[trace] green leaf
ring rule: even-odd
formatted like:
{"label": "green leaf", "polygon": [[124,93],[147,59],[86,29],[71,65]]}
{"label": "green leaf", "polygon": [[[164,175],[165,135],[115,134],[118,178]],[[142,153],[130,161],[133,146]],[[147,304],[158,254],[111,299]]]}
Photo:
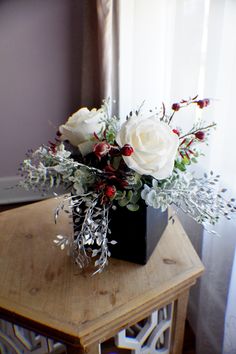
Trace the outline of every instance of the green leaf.
{"label": "green leaf", "polygon": [[113,131],[108,131],[106,134],[106,139],[109,144],[113,144],[115,140],[116,135],[115,134]]}
{"label": "green leaf", "polygon": [[183,160],[182,161],[183,164],[185,165],[189,165],[190,163],[190,161],[187,156],[184,156]]}
{"label": "green leaf", "polygon": [[133,195],[133,191],[131,190],[129,190],[127,194],[127,199],[130,201],[132,199]]}
{"label": "green leaf", "polygon": [[125,198],[122,199],[118,201],[119,206],[123,207],[127,205],[129,203],[129,199]]}
{"label": "green leaf", "polygon": [[186,171],[186,168],[184,164],[180,162],[176,161],[175,162],[175,167],[181,171],[183,172]]}
{"label": "green leaf", "polygon": [[177,168],[181,169],[179,170],[183,172],[186,171],[186,168],[184,164],[179,164],[181,165]]}
{"label": "green leaf", "polygon": [[130,201],[131,201],[132,204],[136,204],[140,198],[140,193],[135,191],[133,194],[133,195]]}
{"label": "green leaf", "polygon": [[138,179],[134,187],[134,189],[138,190],[142,188],[143,183],[142,183],[141,179]]}
{"label": "green leaf", "polygon": [[115,168],[117,170],[119,167],[121,159],[121,157],[114,157],[112,163],[113,168]]}
{"label": "green leaf", "polygon": [[126,206],[128,210],[133,211],[137,211],[139,209],[139,205],[135,204],[129,204]]}
{"label": "green leaf", "polygon": [[115,198],[115,200],[120,200],[126,197],[126,191],[122,191],[124,192],[118,190],[116,193]]}

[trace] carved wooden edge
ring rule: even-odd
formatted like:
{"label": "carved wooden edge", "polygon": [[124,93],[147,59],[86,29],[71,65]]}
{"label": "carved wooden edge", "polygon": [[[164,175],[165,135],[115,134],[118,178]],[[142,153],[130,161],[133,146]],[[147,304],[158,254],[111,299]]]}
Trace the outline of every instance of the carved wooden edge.
{"label": "carved wooden edge", "polygon": [[94,343],[93,345],[85,349],[83,349],[76,347],[68,345],[66,348],[66,353],[64,354],[101,354],[101,347],[99,343]]}
{"label": "carved wooden edge", "polygon": [[[169,316],[168,322],[170,322],[169,326],[169,331],[168,348],[165,349],[169,354],[170,347],[171,345],[171,353],[178,354],[182,352],[182,348],[184,332],[184,326],[186,314],[188,299],[189,289],[179,296],[177,300],[168,304],[166,304],[162,307],[156,308],[153,312],[159,311],[168,306],[171,306],[171,312]],[[73,345],[67,345],[67,354],[77,354],[81,353],[94,354],[101,354],[101,348],[99,343],[94,343],[87,348],[83,348]]]}
{"label": "carved wooden edge", "polygon": [[[106,330],[107,334],[103,338],[99,337],[96,341],[95,338],[91,336],[90,339],[90,343],[86,345],[82,345],[77,341],[71,343],[71,338],[67,342],[59,333],[57,337],[55,333],[49,335],[52,337],[66,344],[68,349],[67,350],[67,354],[77,354],[81,353],[96,354],[100,354],[100,343],[101,343],[110,338],[118,332],[123,329],[131,326],[137,323],[141,320],[148,317],[156,308],[160,309],[165,306],[172,302],[173,304],[173,320],[172,325],[170,329],[171,345],[171,354],[180,354],[182,349],[184,332],[184,327],[186,315],[188,299],[190,284],[188,285],[180,294],[176,294],[177,298],[173,300],[173,296],[170,296],[170,300],[166,297],[161,301],[156,302],[153,310],[151,311],[146,308],[141,311],[137,308],[137,313],[130,318],[130,313],[126,316],[125,320],[128,322],[124,324],[124,319],[122,316],[122,325],[118,330],[113,324],[112,329],[110,325]],[[40,334],[44,335],[48,338],[49,334],[44,326],[43,328],[39,327]],[[35,326],[29,328],[34,331],[36,330]],[[11,315],[11,323],[13,319]],[[25,327],[25,323],[23,323],[23,327]],[[19,321],[16,322],[20,325]],[[96,332],[96,337],[98,334]]]}
{"label": "carved wooden edge", "polygon": [[[191,278],[187,279],[178,286],[174,286],[167,291],[163,291],[161,297],[159,291],[157,295],[155,291],[148,293],[146,299],[137,299],[128,304],[129,308],[127,312],[127,303],[124,308],[119,308],[115,311],[119,312],[119,316],[114,319],[114,315],[105,314],[101,320],[101,318],[88,324],[81,329],[75,328],[76,333],[67,333],[59,329],[54,328],[35,321],[31,319],[0,307],[0,317],[8,321],[19,324],[21,326],[41,334],[77,348],[77,351],[82,352],[89,348],[93,347],[94,343],[102,343],[116,334],[116,333],[125,328],[131,326],[149,316],[152,311],[156,308],[160,308],[178,298],[181,294],[189,289],[196,281],[205,268],[199,266],[199,268]],[[176,283],[179,283],[178,278]]]}
{"label": "carved wooden edge", "polygon": [[97,342],[101,343],[107,340],[113,336],[118,332],[137,323],[143,319],[149,316],[156,308],[160,308],[173,301],[175,301],[185,292],[189,291],[190,287],[196,283],[196,279],[189,283],[174,293],[170,291],[169,293],[164,293],[161,297],[159,296],[146,303],[140,304],[137,307],[135,303],[131,304],[132,308],[129,312],[123,313],[121,310],[119,316],[114,321],[114,318],[109,321],[106,319],[100,320],[100,323],[96,327],[92,325],[90,327],[90,331],[88,327],[86,332],[79,331],[79,337],[80,337],[82,346],[85,348],[92,345],[93,343]]}

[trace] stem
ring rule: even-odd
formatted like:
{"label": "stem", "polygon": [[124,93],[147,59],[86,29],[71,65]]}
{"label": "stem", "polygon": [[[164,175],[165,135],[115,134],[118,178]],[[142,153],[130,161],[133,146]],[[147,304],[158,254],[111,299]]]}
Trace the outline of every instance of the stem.
{"label": "stem", "polygon": [[[187,107],[191,104],[198,103],[195,101],[198,96],[195,97],[195,98],[188,101],[181,105],[180,104],[180,108],[179,109]],[[171,121],[176,111],[173,111],[172,115],[170,116],[168,124],[170,124]]]}
{"label": "stem", "polygon": [[217,123],[214,123],[210,125],[202,128],[199,128],[191,132],[191,131],[188,133],[180,137],[179,139],[182,139],[188,136],[193,135],[199,131],[207,130],[217,125],[215,124]]}
{"label": "stem", "polygon": [[141,104],[137,110],[138,115],[139,114],[141,110],[145,103],[145,99]]}
{"label": "stem", "polygon": [[165,105],[163,101],[162,103],[163,113],[161,118],[159,119],[162,121],[164,119],[166,110],[165,107]]}
{"label": "stem", "polygon": [[173,111],[173,112],[170,117],[168,123],[169,125],[176,111]]}

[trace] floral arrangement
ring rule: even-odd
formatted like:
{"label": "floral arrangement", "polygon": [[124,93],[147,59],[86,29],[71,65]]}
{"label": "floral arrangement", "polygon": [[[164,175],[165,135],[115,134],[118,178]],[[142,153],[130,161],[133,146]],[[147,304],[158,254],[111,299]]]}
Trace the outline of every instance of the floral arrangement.
{"label": "floral arrangement", "polygon": [[183,133],[174,123],[174,117],[177,112],[190,105],[196,105],[200,109],[207,107],[210,102],[208,98],[199,100],[197,96],[172,105],[169,115],[164,104],[159,112],[153,112],[147,116],[142,113],[142,106],[139,110],[130,112],[124,123],[120,125],[118,118],[110,114],[110,100],[105,100],[100,109],[92,109],[82,108],[72,115],[65,124],[60,126],[54,143],[50,142],[48,146],[41,146],[35,151],[30,151],[20,168],[23,177],[22,184],[25,188],[45,191],[62,185],[69,194],[63,195],[55,211],[55,222],[61,210],[68,212],[73,211],[73,222],[77,225],[73,237],[58,235],[54,242],[63,249],[67,246],[72,251],[75,261],[82,267],[95,256],[95,265],[100,273],[108,261],[110,254],[109,243],[114,245],[117,241],[108,241],[109,225],[109,209],[126,208],[133,212],[139,209],[140,204],[145,200],[146,205],[165,211],[169,205],[175,205],[205,227],[209,224],[215,224],[221,215],[230,220],[230,214],[236,211],[233,198],[226,200],[223,195],[227,189],[217,190],[216,185],[220,176],[211,173],[200,178],[195,177],[194,173],[188,171],[189,166],[196,163],[202,154],[199,149],[202,144],[207,142],[209,133],[215,127],[215,123],[207,124],[201,120],[194,124],[191,130]]}

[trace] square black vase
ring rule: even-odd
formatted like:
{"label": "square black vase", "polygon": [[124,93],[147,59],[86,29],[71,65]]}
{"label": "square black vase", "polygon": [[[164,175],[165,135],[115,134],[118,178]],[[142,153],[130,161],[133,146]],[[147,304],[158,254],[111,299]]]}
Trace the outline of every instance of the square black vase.
{"label": "square black vase", "polygon": [[125,207],[119,207],[115,210],[110,210],[109,219],[110,217],[109,227],[112,233],[108,236],[109,240],[113,240],[117,241],[117,244],[108,246],[113,258],[124,260],[143,265],[147,263],[163,233],[168,222],[168,211],[163,212],[159,209],[155,209],[144,204],[141,204],[138,211],[130,211]]}

